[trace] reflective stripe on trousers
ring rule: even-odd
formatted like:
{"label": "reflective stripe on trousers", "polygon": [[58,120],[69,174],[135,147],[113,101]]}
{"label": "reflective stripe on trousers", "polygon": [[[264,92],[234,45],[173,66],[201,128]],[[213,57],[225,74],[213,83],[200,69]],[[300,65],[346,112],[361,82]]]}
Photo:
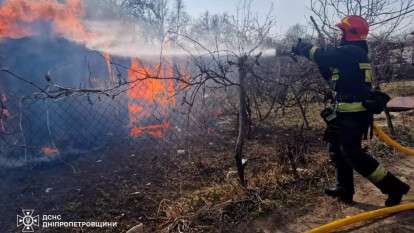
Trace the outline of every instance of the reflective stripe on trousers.
{"label": "reflective stripe on trousers", "polygon": [[375,184],[383,180],[386,176],[388,172],[380,163],[376,169],[375,171],[370,174],[367,178],[373,183]]}
{"label": "reflective stripe on trousers", "polygon": [[362,102],[356,102],[350,103],[340,102],[336,104],[336,111],[343,112],[362,112],[368,110],[363,106]]}

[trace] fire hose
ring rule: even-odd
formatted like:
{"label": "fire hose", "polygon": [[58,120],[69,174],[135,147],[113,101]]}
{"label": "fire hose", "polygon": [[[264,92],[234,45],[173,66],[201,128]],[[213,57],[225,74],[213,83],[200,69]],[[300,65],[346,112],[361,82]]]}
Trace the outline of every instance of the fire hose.
{"label": "fire hose", "polygon": [[[360,222],[376,218],[388,216],[397,213],[410,210],[414,210],[414,203],[410,203],[406,204],[398,205],[397,206],[379,209],[374,211],[364,212],[359,214],[334,221],[324,225],[318,227],[304,233],[326,233],[331,232],[337,229],[342,227],[351,225]],[[394,140],[383,131],[378,125],[374,123],[373,125],[373,129],[379,139],[397,150],[405,154],[409,155],[414,156],[414,149],[409,148],[403,146]]]}
{"label": "fire hose", "polygon": [[402,153],[412,156],[414,156],[414,149],[406,147],[403,146],[394,140],[383,131],[378,125],[374,123],[373,125],[373,129],[376,134],[380,140],[384,142],[390,146],[394,148]]}
{"label": "fire hose", "polygon": [[377,210],[362,213],[357,215],[334,221],[325,225],[316,228],[306,232],[307,233],[323,233],[332,232],[332,231],[341,227],[350,225],[359,222],[371,219],[390,215],[396,213],[409,210],[413,210],[414,208],[414,203],[407,203],[409,204],[404,204],[392,207],[385,208]]}

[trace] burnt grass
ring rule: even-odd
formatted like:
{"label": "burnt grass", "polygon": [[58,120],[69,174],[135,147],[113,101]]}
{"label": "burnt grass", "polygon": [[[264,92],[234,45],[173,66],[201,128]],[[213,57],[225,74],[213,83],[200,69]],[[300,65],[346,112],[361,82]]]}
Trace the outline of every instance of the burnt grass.
{"label": "burnt grass", "polygon": [[[165,140],[147,137],[109,145],[104,149],[50,166],[24,168],[0,171],[0,188],[1,192],[0,207],[2,214],[0,221],[0,232],[20,232],[15,223],[17,214],[21,214],[21,209],[34,209],[36,214],[61,215],[64,221],[101,221],[118,222],[118,228],[91,229],[45,229],[39,228],[36,232],[124,232],[139,223],[143,223],[147,232],[159,232],[171,226],[171,232],[181,226],[188,232],[254,232],[246,226],[247,222],[279,205],[289,205],[289,199],[295,198],[290,193],[309,187],[309,182],[316,183],[324,179],[321,167],[326,166],[327,156],[322,153],[324,146],[321,142],[322,130],[301,130],[297,128],[255,128],[246,146],[245,154],[249,160],[246,172],[251,185],[248,190],[233,188],[241,192],[227,193],[229,200],[217,196],[217,200],[207,199],[190,206],[182,207],[175,217],[165,213],[162,203],[171,203],[171,209],[179,206],[181,198],[194,195],[199,190],[225,186],[229,184],[236,186],[237,177],[230,171],[234,171],[233,151],[235,132],[228,130],[200,133],[184,139]],[[286,150],[297,151],[292,156],[300,171],[306,174],[292,172],[291,157],[285,155]],[[211,212],[199,213],[206,205]],[[262,180],[268,174],[273,181]],[[260,204],[251,196],[260,197]],[[185,153],[176,153],[180,149],[185,149]],[[217,217],[214,211],[223,214]],[[273,170],[280,174],[268,173]],[[302,143],[303,147],[295,148]]]}

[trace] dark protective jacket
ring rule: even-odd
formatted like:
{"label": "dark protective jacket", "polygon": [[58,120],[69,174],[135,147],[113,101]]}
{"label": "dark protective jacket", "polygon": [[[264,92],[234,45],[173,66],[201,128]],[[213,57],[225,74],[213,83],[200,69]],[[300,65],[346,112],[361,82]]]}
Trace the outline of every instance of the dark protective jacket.
{"label": "dark protective jacket", "polygon": [[368,55],[368,49],[365,41],[344,43],[338,47],[318,48],[320,47],[315,46],[309,49],[308,58],[316,62],[319,66],[323,77],[332,83],[332,87],[335,92],[335,96],[337,111],[342,112],[355,112],[366,111],[361,102],[369,97],[372,86],[372,70]]}

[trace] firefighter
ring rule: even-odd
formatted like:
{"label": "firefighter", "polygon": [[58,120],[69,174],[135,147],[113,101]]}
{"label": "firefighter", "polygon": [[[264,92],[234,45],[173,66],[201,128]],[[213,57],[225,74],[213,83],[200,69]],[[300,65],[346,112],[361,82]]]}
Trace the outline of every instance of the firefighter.
{"label": "firefighter", "polygon": [[333,106],[322,111],[321,115],[327,123],[327,128],[325,132],[325,138],[329,146],[329,155],[336,168],[336,186],[325,190],[326,194],[348,203],[353,203],[354,188],[353,169],[365,177],[380,189],[382,193],[389,195],[384,205],[391,206],[400,204],[403,196],[408,193],[410,187],[384,168],[379,162],[368,154],[361,146],[362,141],[366,136],[369,128],[373,121],[373,113],[365,104],[372,95],[372,70],[368,55],[368,46],[366,40],[369,30],[369,26],[365,19],[359,16],[346,16],[336,26],[342,31],[340,46],[321,48],[305,42],[300,41],[292,50],[294,54],[303,56],[315,62],[319,66],[322,76],[330,82],[334,95]]}

